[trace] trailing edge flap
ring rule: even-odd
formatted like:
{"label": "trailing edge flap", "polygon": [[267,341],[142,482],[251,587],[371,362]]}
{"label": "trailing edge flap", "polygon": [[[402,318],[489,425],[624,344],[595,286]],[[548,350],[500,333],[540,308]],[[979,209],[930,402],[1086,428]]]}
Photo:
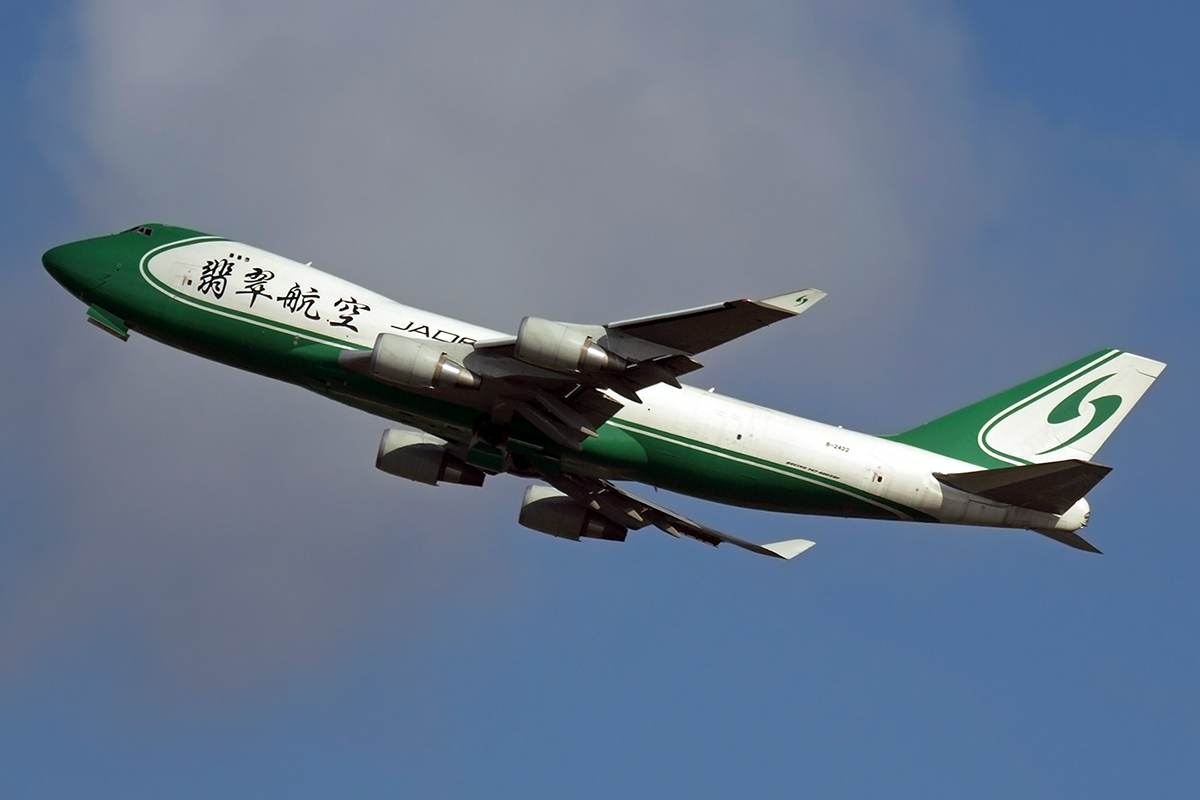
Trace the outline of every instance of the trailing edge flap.
{"label": "trailing edge flap", "polygon": [[1110,467],[1079,460],[1059,461],[953,474],[933,474],[941,483],[959,490],[995,501],[1031,510],[1055,514],[1063,514],[1083,497],[1111,471]]}

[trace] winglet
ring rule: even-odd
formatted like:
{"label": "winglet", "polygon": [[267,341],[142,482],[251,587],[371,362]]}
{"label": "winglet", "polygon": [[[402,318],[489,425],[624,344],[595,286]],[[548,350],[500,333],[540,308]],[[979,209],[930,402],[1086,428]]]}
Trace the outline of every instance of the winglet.
{"label": "winglet", "polygon": [[797,315],[803,312],[826,296],[825,292],[812,288],[755,301],[756,305],[793,315]]}
{"label": "winglet", "polygon": [[813,547],[815,543],[808,540],[796,539],[767,544],[760,546],[763,551],[767,551],[766,554],[770,554],[783,559],[789,560]]}

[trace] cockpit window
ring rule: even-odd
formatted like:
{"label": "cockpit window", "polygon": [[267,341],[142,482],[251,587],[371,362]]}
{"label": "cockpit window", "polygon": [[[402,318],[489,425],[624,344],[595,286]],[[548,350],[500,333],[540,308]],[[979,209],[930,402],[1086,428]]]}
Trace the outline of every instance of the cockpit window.
{"label": "cockpit window", "polygon": [[121,232],[124,233],[136,232],[148,237],[153,235],[153,231],[151,228],[144,226],[137,227]]}

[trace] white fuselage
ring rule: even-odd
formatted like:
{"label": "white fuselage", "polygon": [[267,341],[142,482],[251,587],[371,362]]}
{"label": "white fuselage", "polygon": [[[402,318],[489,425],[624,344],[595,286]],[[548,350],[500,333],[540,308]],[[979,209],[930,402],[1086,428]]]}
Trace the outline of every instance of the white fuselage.
{"label": "white fuselage", "polygon": [[943,485],[933,475],[977,471],[981,467],[897,442],[798,417],[685,385],[682,389],[658,385],[642,392],[644,404],[627,403],[609,424],[619,427],[630,422],[695,441],[697,447],[711,446],[776,464],[791,473],[798,468],[879,498],[880,506],[904,520],[910,517],[893,509],[897,504],[921,511],[942,522],[973,525],[1074,531],[1086,524],[1090,506],[1082,499],[1061,516],[996,503]]}

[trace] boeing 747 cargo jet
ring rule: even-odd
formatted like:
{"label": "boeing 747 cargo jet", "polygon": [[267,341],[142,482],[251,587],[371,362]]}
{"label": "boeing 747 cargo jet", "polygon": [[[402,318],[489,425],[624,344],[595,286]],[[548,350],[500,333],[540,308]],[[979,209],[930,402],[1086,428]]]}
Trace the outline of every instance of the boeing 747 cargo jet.
{"label": "boeing 747 cargo jet", "polygon": [[728,543],[759,554],[789,559],[813,546],[806,539],[757,544],[713,529],[625,491],[624,483],[637,482],[723,503],[780,512],[1028,529],[1079,549],[1099,552],[1076,532],[1089,522],[1086,494],[1111,470],[1091,458],[1163,369],[1162,363],[1117,350],[1102,350],[999,394],[899,435],[876,437],[815,422],[680,384],[681,377],[702,367],[695,357],[725,342],[811,309],[825,294],[809,288],[757,301],[740,300],[602,325],[566,323],[525,316],[513,336],[411,308],[304,264],[220,237],[162,224],[146,224],[118,234],[57,246],[42,256],[46,270],[87,306],[87,320],[124,341],[134,331],[182,350],[297,385],[404,426],[384,431],[376,467],[419,483],[479,486],[489,476],[507,473],[530,479],[518,517],[524,527],[565,539],[625,540],[628,531],[652,526],[713,545]]}

